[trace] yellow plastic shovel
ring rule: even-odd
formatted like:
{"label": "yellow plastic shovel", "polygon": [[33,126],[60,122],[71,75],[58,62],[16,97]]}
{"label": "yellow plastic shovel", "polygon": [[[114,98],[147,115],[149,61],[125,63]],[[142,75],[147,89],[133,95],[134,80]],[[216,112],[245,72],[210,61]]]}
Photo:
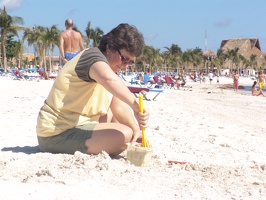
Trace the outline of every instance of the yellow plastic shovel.
{"label": "yellow plastic shovel", "polygon": [[[142,128],[142,142],[141,146],[144,147],[149,147],[148,141],[147,141],[145,128]],[[143,95],[140,95],[138,96],[139,100],[139,109],[142,114],[144,111],[143,99]]]}

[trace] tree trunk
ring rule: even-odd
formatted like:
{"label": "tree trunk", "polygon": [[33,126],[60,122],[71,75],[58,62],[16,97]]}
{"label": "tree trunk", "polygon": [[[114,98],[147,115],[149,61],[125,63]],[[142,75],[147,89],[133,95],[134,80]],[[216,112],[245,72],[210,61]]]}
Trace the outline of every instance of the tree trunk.
{"label": "tree trunk", "polygon": [[51,51],[51,57],[52,57],[50,65],[51,67],[51,71],[54,72],[54,61],[53,57],[54,53],[54,48],[52,48]]}
{"label": "tree trunk", "polygon": [[8,71],[7,70],[7,59],[6,55],[5,40],[5,33],[2,32],[1,37],[2,43],[1,41],[2,56],[4,68],[4,72]]}
{"label": "tree trunk", "polygon": [[45,54],[45,47],[43,51],[43,56],[44,68],[45,72],[47,72],[46,59],[46,54],[45,56],[46,52]]}
{"label": "tree trunk", "polygon": [[21,58],[19,54],[18,61],[18,68],[21,69]]}
{"label": "tree trunk", "polygon": [[50,72],[53,72],[53,68],[51,60],[50,51],[50,49],[48,49],[48,54],[47,52],[48,55],[50,68]]}

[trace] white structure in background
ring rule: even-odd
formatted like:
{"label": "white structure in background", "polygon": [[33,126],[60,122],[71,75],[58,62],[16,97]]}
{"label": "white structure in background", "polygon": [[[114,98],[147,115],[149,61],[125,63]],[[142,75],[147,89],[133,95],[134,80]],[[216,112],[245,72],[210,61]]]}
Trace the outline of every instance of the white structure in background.
{"label": "white structure in background", "polygon": [[[255,76],[256,75],[256,71],[253,69],[243,69],[245,70],[238,72],[241,74],[239,75],[250,76]],[[230,75],[229,74],[230,70],[228,69],[222,69],[220,72],[222,76]]]}

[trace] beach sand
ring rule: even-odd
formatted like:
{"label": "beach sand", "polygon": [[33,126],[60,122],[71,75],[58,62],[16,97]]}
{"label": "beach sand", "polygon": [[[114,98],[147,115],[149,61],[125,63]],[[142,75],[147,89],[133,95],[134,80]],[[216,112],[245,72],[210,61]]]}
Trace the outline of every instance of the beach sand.
{"label": "beach sand", "polygon": [[[130,164],[123,156],[112,159],[105,153],[96,156],[88,155],[77,152],[73,155],[43,153],[39,151],[35,130],[36,120],[39,110],[48,94],[53,80],[29,81],[10,80],[0,76],[1,89],[0,108],[1,113],[0,118],[1,127],[0,142],[0,199],[7,200],[25,199],[29,200],[42,199],[48,200],[61,199],[67,200],[86,199],[168,199],[266,199],[266,114],[266,97],[252,97],[249,91],[240,91],[236,93],[231,89],[218,88],[218,83],[208,84],[190,83],[192,88],[188,90],[166,90],[156,98],[156,101],[145,101],[144,104],[151,112],[149,126],[146,130],[147,137],[150,143],[154,148],[153,156],[148,167],[138,167]],[[240,77],[240,84],[251,87],[253,81],[247,78]],[[233,79],[220,78],[220,85],[231,83]],[[186,162],[185,164],[168,164],[169,160],[173,161]]]}

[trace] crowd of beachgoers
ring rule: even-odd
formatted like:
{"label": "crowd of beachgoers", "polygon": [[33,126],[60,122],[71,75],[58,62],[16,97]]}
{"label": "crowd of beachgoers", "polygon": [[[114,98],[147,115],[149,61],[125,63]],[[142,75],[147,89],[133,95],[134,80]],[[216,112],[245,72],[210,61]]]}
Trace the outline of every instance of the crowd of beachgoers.
{"label": "crowd of beachgoers", "polygon": [[259,83],[265,83],[265,76],[262,70],[257,75],[253,75],[239,74],[234,71],[230,73],[221,74],[216,72],[200,73],[195,72],[187,73],[183,71],[179,73],[160,72],[152,73],[147,72],[130,72],[126,73],[122,72],[118,75],[124,80],[124,82],[129,85],[133,85],[141,87],[153,88],[168,89],[177,89],[179,90],[183,88],[190,87],[196,84],[213,84],[220,88],[227,89],[232,89],[236,92],[240,92],[249,93],[254,96],[265,96],[265,89],[264,84]]}
{"label": "crowd of beachgoers", "polygon": [[56,77],[58,73],[58,69],[57,71],[49,72],[45,71],[45,70],[42,66],[41,68],[39,67],[30,68],[20,69],[17,67],[12,68],[8,67],[5,73],[4,69],[2,69],[0,71],[0,76],[4,77],[8,77],[14,80],[36,80],[45,79],[45,80],[57,78]]}
{"label": "crowd of beachgoers", "polygon": [[[201,72],[185,72],[183,69],[179,72],[165,72],[161,71],[150,73],[148,71],[142,72],[120,72],[119,75],[124,82],[129,85],[133,85],[137,86],[150,88],[169,89],[177,89],[179,90],[185,87],[191,87],[191,85],[200,84],[215,84],[225,89],[226,88],[233,89],[238,92],[238,91],[246,93],[250,92],[251,95],[256,96],[266,96],[264,82],[265,84],[265,74],[261,70],[257,75],[253,75],[239,74],[239,80],[237,85],[235,85],[235,75],[234,71],[231,73],[225,73],[223,74],[215,72],[199,73]],[[42,68],[37,67],[35,68],[19,69],[16,67],[14,68],[8,68],[6,73],[0,69],[0,76],[9,78],[15,80],[36,80],[38,81],[42,79],[47,80],[51,79],[55,79],[59,71],[47,72]],[[230,79],[232,84],[230,86]],[[222,82],[221,80],[227,80]]]}

